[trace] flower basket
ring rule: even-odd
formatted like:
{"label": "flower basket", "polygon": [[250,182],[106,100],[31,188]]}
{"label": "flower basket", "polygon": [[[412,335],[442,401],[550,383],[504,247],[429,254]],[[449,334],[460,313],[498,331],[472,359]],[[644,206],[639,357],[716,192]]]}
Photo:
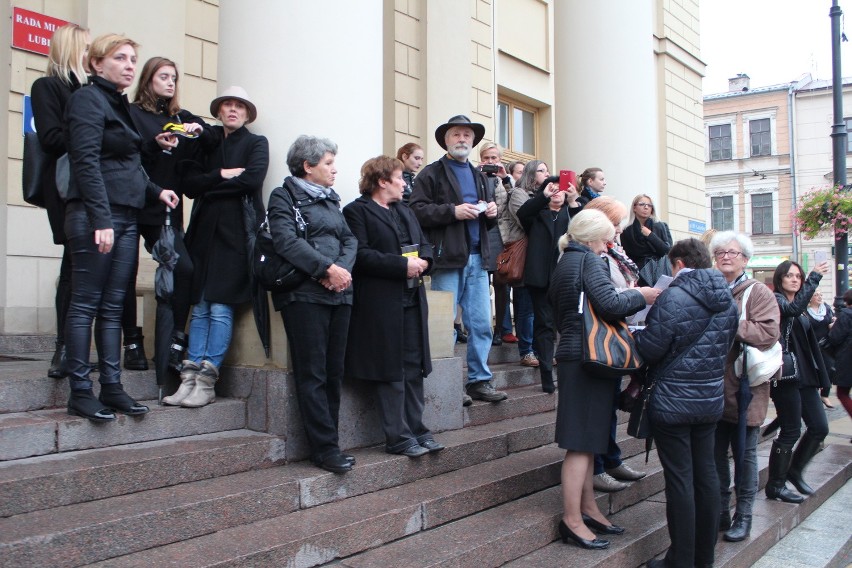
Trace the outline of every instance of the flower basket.
{"label": "flower basket", "polygon": [[800,197],[798,205],[793,212],[793,220],[797,234],[801,234],[807,239],[813,239],[822,234],[828,234],[834,229],[835,237],[848,231],[852,222],[852,192],[840,190],[839,186],[830,186],[812,190]]}

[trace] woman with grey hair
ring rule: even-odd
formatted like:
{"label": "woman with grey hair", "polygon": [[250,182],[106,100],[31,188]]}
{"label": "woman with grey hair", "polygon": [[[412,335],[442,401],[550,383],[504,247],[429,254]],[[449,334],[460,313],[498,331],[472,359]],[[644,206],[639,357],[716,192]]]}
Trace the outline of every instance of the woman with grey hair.
{"label": "woman with grey hair", "polygon": [[[769,382],[751,387],[752,398],[746,414],[746,431],[743,463],[735,465],[735,483],[736,506],[733,521],[730,514],[731,480],[727,449],[738,450],[738,401],[736,396],[740,381],[734,369],[734,363],[746,343],[763,350],[778,342],[780,331],[780,312],[772,291],[764,284],[749,277],[745,270],[754,248],[749,236],[731,231],[715,233],[710,243],[710,251],[714,258],[716,267],[723,275],[730,287],[740,315],[745,311],[745,319],[740,319],[734,342],[726,360],[724,378],[724,408],[722,420],[717,424],[715,446],[715,460],[720,483],[721,502],[720,529],[725,531],[724,539],[731,542],[741,541],[749,536],[752,518],[752,508],[758,488],[758,475],[756,449],[759,439],[759,429],[767,414],[770,387]],[[744,295],[750,289],[746,305],[742,306]]]}
{"label": "woman with grey hair", "polygon": [[310,460],[319,467],[337,474],[351,470],[355,458],[341,452],[338,440],[338,418],[347,339],[353,300],[351,272],[355,262],[358,243],[341,213],[340,198],[332,187],[336,176],[335,160],[337,145],[328,139],[302,135],[291,146],[287,155],[287,164],[291,174],[270,196],[268,206],[269,225],[276,252],[309,276],[295,290],[272,292],[273,306],[281,313],[292,359],[298,400],[310,448]]}

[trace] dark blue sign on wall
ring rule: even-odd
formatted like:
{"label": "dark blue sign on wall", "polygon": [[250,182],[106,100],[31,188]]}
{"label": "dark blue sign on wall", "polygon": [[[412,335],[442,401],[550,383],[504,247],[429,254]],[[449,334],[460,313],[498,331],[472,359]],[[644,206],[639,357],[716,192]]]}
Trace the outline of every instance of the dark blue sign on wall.
{"label": "dark blue sign on wall", "polygon": [[23,121],[23,132],[22,136],[28,132],[34,132],[36,131],[35,127],[31,101],[31,97],[25,94],[24,98]]}

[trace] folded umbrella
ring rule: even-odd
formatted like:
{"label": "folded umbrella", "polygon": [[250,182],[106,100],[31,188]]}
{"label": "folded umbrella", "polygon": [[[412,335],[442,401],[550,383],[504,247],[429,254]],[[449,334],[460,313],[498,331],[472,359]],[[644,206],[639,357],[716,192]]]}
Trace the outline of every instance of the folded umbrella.
{"label": "folded umbrella", "polygon": [[271,326],[267,292],[254,276],[253,268],[254,248],[257,237],[257,231],[260,225],[257,218],[252,199],[247,196],[242,199],[244,225],[245,229],[249,279],[252,292],[252,304],[254,320],[267,359],[270,355],[271,335]]}
{"label": "folded umbrella", "polygon": [[746,369],[746,355],[744,351],[743,358],[742,373],[739,378],[739,387],[735,395],[737,402],[738,411],[737,434],[737,443],[734,447],[734,455],[736,478],[735,482],[737,487],[742,487],[740,478],[743,473],[744,467],[743,468],[746,441],[747,435],[747,414],[749,405],[753,397],[750,387]]}
{"label": "folded umbrella", "polygon": [[155,274],[155,292],[157,303],[155,330],[155,339],[154,358],[156,378],[159,389],[159,400],[162,399],[163,389],[168,376],[168,368],[169,354],[174,328],[174,315],[171,302],[174,291],[174,269],[180,256],[175,250],[175,231],[171,224],[171,209],[167,207],[165,221],[158,239],[152,248],[152,257],[158,264]]}

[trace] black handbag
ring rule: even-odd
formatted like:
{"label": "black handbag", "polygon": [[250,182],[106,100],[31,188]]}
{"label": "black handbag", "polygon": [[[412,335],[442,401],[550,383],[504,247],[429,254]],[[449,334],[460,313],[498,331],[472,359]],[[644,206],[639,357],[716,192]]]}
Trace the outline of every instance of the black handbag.
{"label": "black handbag", "polygon": [[42,147],[35,132],[26,132],[24,136],[22,180],[23,199],[26,203],[40,207],[45,207],[43,188],[44,173],[47,169],[51,159]]}
{"label": "black handbag", "polygon": [[[309,275],[296,267],[289,261],[275,251],[273,237],[269,232],[268,217],[260,226],[257,232],[252,257],[252,267],[255,278],[269,292],[285,292],[292,291],[308,279]],[[294,210],[297,232],[297,238],[307,238],[307,224],[302,217],[300,209],[295,206],[295,200],[287,188],[284,188],[290,195]]]}
{"label": "black handbag", "polygon": [[781,377],[776,381],[789,381],[798,380],[799,376],[797,359],[795,353],[789,349],[791,332],[793,324],[793,320],[790,320],[786,330],[784,341],[782,356],[782,364]]}

